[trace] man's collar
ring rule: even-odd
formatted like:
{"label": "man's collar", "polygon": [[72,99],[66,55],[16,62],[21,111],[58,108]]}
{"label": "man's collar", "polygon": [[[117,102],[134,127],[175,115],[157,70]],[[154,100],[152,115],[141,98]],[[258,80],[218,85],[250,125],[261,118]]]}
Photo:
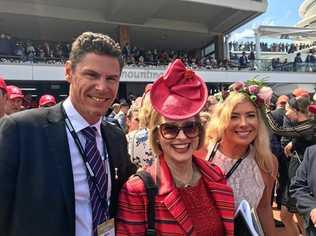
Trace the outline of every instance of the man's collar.
{"label": "man's collar", "polygon": [[80,131],[89,126],[95,127],[97,130],[98,135],[101,136],[101,130],[100,125],[101,127],[102,116],[99,120],[99,121],[92,125],[89,124],[75,108],[72,103],[70,99],[70,97],[68,97],[63,103],[62,105],[64,109],[66,114],[70,121],[76,133],[80,132]]}

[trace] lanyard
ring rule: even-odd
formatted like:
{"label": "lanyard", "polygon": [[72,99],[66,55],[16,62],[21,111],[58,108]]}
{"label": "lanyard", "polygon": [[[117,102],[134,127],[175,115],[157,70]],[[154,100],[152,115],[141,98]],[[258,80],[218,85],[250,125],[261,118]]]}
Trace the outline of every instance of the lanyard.
{"label": "lanyard", "polygon": [[[105,199],[107,195],[107,192],[105,197],[101,195],[101,192],[98,186],[96,181],[96,177],[93,171],[88,162],[87,157],[84,151],[84,149],[81,143],[79,138],[74,129],[72,124],[69,119],[64,109],[63,107],[62,109],[65,119],[65,123],[68,130],[72,136],[75,143],[84,162],[86,169],[87,173],[89,174],[89,178],[91,179],[97,190],[97,192],[101,200],[101,204],[102,204],[105,210],[107,220],[109,217],[108,208],[108,204],[106,199]],[[109,160],[108,159],[108,154],[106,146],[104,142],[103,141],[103,146],[105,157],[105,161]],[[108,180],[108,177],[107,168],[105,167],[106,176],[104,177]],[[107,180],[106,182],[106,191],[108,187],[108,182]]]}
{"label": "lanyard", "polygon": [[[234,172],[240,164],[244,158],[245,157],[238,159],[235,163],[227,173],[226,175],[225,173],[225,178],[228,179]],[[208,161],[212,161],[219,147],[219,142],[216,142],[208,159]]]}

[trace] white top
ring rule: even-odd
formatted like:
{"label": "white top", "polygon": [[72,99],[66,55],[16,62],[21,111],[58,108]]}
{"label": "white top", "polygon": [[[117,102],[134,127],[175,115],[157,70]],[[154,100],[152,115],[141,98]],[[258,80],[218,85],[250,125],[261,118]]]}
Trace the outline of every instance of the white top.
{"label": "white top", "polygon": [[148,142],[148,129],[144,128],[144,129],[135,130],[128,134],[126,136],[128,143],[128,152],[130,156],[131,162],[138,166],[136,167],[143,168],[152,165],[155,158],[155,155],[152,150]]}
{"label": "white top", "polygon": [[[83,159],[73,138],[71,134],[66,127],[72,166],[73,174],[74,187],[75,199],[75,220],[76,236],[93,236],[92,219],[92,213],[89,188],[87,176],[86,168],[84,164]],[[83,147],[85,146],[86,140],[84,136],[80,131],[91,125],[80,115],[71,102],[70,98],[67,98],[63,104],[63,107]],[[100,126],[101,124],[101,117],[98,122],[92,126],[96,127],[97,131],[96,137],[97,147],[100,153],[105,165],[108,178],[108,187],[107,194],[108,204],[111,194],[111,178],[109,165],[108,158],[105,158],[103,147],[103,143]]]}
{"label": "white top", "polygon": [[[247,200],[252,208],[256,209],[258,206],[263,194],[265,186],[261,172],[254,158],[255,154],[255,149],[251,144],[249,153],[241,162],[237,168],[233,173],[228,179],[228,184],[232,187],[235,201],[235,209],[237,209],[242,200]],[[226,175],[232,167],[237,161],[237,160],[226,156],[218,150],[217,151],[212,161],[212,162],[221,168]],[[208,148],[208,152],[207,159],[208,159],[210,155],[213,148],[214,144],[210,144]]]}

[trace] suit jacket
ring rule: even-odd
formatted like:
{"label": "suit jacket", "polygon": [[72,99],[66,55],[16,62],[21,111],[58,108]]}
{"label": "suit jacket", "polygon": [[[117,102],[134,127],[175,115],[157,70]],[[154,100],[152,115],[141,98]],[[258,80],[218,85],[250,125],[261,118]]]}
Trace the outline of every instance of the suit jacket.
{"label": "suit jacket", "polygon": [[[20,112],[4,118],[0,122],[0,223],[0,234],[6,236],[18,236],[22,235],[31,236],[43,235],[52,236],[75,236],[75,204],[73,174],[66,130],[61,104],[48,108],[36,109]],[[109,211],[111,216],[115,215],[118,192],[129,176],[135,172],[136,168],[130,161],[128,157],[126,140],[123,133],[117,128],[108,124],[101,124],[101,130],[102,136],[108,149],[112,181],[112,188]],[[115,178],[115,168],[117,168],[117,178]]]}
{"label": "suit jacket", "polygon": [[[156,160],[154,164],[147,169],[159,187],[158,193],[155,200],[156,223],[155,227],[158,235],[195,235],[193,229],[192,221],[187,213],[186,208],[178,190],[175,186],[169,168],[162,156],[158,161]],[[146,191],[142,180],[138,177],[134,177],[129,179],[123,187],[119,196],[118,209],[116,223],[117,235],[139,236],[144,235],[147,228],[147,208],[148,204]],[[193,160],[199,169],[206,184],[207,190],[212,196],[223,222],[225,230],[225,235],[233,235],[233,227],[234,203],[232,189],[227,185],[223,174],[219,168],[203,160],[194,157]]]}
{"label": "suit jacket", "polygon": [[304,224],[307,231],[315,230],[314,226],[310,219],[310,213],[312,209],[316,208],[316,148],[316,144],[307,148],[305,152],[303,161],[297,170],[296,175],[291,185],[290,190],[294,197],[297,201],[297,208],[299,212],[304,216],[305,223]]}
{"label": "suit jacket", "polygon": [[[274,155],[278,157],[279,160],[283,160],[284,158],[284,153],[283,148],[281,144],[281,136],[275,133],[272,133],[271,136],[271,148]],[[281,108],[276,108],[275,110],[271,112],[272,117],[279,127],[283,127],[284,116],[285,114],[285,109]]]}

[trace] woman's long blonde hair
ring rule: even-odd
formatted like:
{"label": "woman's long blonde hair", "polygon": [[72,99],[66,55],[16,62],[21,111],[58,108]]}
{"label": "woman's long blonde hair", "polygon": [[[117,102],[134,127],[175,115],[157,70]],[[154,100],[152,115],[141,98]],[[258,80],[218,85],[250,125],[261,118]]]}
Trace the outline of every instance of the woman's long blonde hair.
{"label": "woman's long blonde hair", "polygon": [[[224,132],[230,123],[232,111],[236,106],[238,104],[246,101],[250,101],[249,96],[242,93],[234,92],[230,92],[229,96],[222,102],[217,104],[215,109],[213,113],[207,129],[206,134],[207,143],[215,143],[223,138]],[[270,148],[270,139],[268,131],[266,126],[263,120],[262,115],[260,109],[256,108],[258,120],[258,130],[257,135],[253,143],[255,150],[255,160],[259,167],[265,172],[269,174],[274,177],[274,166],[273,155]]]}
{"label": "woman's long blonde hair", "polygon": [[145,95],[144,93],[142,100],[141,105],[138,116],[139,120],[139,124],[140,128],[148,128],[151,117],[153,110],[153,108],[151,104],[150,97],[150,93],[146,93]]}

